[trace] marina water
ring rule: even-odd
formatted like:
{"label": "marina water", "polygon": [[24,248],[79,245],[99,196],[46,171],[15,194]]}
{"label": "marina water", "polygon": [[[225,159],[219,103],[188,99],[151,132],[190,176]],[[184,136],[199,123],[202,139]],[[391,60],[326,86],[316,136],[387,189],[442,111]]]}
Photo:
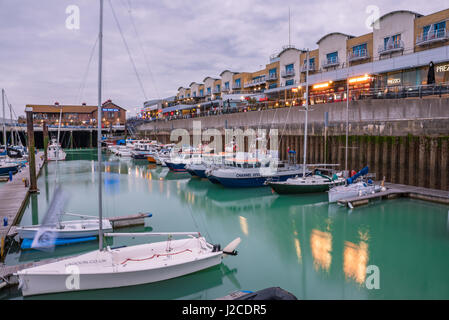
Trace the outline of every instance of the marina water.
{"label": "marina water", "polygon": [[[271,188],[241,189],[227,189],[204,180],[195,179],[184,173],[177,174],[143,161],[127,160],[104,154],[104,217],[120,216],[142,212],[152,212],[154,217],[147,219],[145,226],[123,229],[134,232],[148,231],[165,232],[200,231],[210,243],[225,245],[237,237],[242,238],[238,256],[224,259],[220,266],[182,277],[158,283],[130,287],[39,296],[30,299],[215,299],[241,289],[254,291],[273,286],[283,287],[301,299],[449,299],[449,207],[417,200],[405,199],[378,202],[352,210],[327,202],[327,194],[310,194],[299,196],[282,196],[272,193]],[[60,183],[70,199],[65,211],[78,214],[97,215],[96,151],[68,151],[67,161],[47,164],[38,180],[39,194],[31,196],[20,225],[38,224],[42,219],[50,203],[56,182]],[[94,250],[99,246],[94,242],[56,248],[54,252],[48,253],[35,251],[21,252],[18,247],[12,247],[4,262],[9,265],[56,257],[67,256]],[[143,238],[107,239],[107,244],[113,247],[142,243],[152,240]],[[0,298],[21,299],[20,291],[12,292]]]}

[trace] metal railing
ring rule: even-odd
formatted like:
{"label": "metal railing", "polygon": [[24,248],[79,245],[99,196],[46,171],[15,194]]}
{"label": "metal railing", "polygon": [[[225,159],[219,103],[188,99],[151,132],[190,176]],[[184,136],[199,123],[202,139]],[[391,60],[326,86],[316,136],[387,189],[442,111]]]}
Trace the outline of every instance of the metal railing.
{"label": "metal railing", "polygon": [[[316,69],[315,63],[309,63],[309,71],[315,71]],[[307,70],[307,66],[308,65],[304,64],[301,67],[301,72],[306,72]]]}
{"label": "metal railing", "polygon": [[288,77],[296,76],[295,75],[295,70],[293,69],[288,69],[290,70],[286,70],[282,71],[281,75],[283,78]]}
{"label": "metal railing", "polygon": [[217,88],[216,87],[213,91],[213,94],[217,94],[221,93],[221,90]]}
{"label": "metal railing", "polygon": [[325,68],[336,66],[340,65],[339,58],[337,57],[331,57],[333,58],[329,58],[323,63],[322,67]]}
{"label": "metal railing", "polygon": [[240,85],[236,84],[233,84],[232,88],[233,90],[237,89],[241,89],[242,87],[240,83]]}
{"label": "metal railing", "polygon": [[404,42],[401,40],[396,41],[388,42],[384,45],[379,46],[378,53],[382,55],[382,54],[386,54],[398,51],[400,51],[404,50]]}
{"label": "metal railing", "polygon": [[350,62],[367,59],[369,58],[369,54],[367,50],[366,49],[363,49],[359,50],[353,51],[348,54],[348,61]]}
{"label": "metal railing", "polygon": [[439,29],[437,30],[432,30],[426,33],[423,33],[417,36],[416,43],[418,45],[423,45],[434,42],[443,41],[449,39],[449,34],[446,29]]}
{"label": "metal railing", "polygon": [[273,80],[277,80],[278,78],[278,77],[276,73],[270,73],[267,75],[267,79],[268,81]]}
{"label": "metal railing", "polygon": [[[354,89],[350,90],[350,101],[382,99],[402,99],[413,98],[417,99],[430,96],[440,96],[445,95],[449,96],[449,82],[439,84],[412,86],[390,86],[381,88],[361,89]],[[243,105],[238,108],[231,108],[219,107],[214,110],[202,110],[200,114],[196,112],[191,114],[174,116],[164,119],[145,120],[146,122],[159,121],[165,121],[170,120],[212,116],[217,114],[258,111],[273,108],[278,108],[289,107],[292,105],[298,106],[304,103],[304,99],[297,98],[295,99],[289,99],[286,101],[282,99],[274,101],[257,102],[250,105]],[[346,91],[323,94],[315,94],[311,92],[309,98],[311,105],[327,103],[334,103],[346,101]]]}
{"label": "metal railing", "polygon": [[256,79],[253,80],[246,83],[245,83],[244,87],[246,88],[254,86],[258,86],[258,85],[266,83],[266,76],[263,76],[263,77]]}

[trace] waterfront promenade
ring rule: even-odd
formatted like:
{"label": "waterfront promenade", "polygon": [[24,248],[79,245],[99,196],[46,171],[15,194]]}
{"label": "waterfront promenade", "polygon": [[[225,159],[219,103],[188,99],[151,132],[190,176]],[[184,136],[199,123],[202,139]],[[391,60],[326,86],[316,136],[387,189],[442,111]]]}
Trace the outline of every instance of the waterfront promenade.
{"label": "waterfront promenade", "polygon": [[[5,240],[9,233],[12,226],[16,224],[28,199],[29,193],[29,187],[25,186],[23,179],[27,179],[29,182],[29,166],[27,165],[26,167],[22,168],[20,172],[13,176],[13,180],[6,183],[2,186],[0,186],[0,203],[2,204],[0,207],[0,218],[2,223],[0,227],[1,250],[3,251]],[[40,172],[40,171],[44,164],[43,153],[39,152],[36,156],[36,171],[38,177]],[[4,218],[7,218],[7,226],[3,225]]]}

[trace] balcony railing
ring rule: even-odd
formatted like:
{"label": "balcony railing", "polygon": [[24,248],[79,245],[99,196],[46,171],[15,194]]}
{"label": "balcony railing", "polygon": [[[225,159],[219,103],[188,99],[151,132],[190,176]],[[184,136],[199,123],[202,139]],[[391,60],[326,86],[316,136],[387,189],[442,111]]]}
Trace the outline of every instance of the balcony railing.
{"label": "balcony railing", "polygon": [[223,87],[222,90],[222,92],[229,92],[230,90],[230,88],[228,87]]}
{"label": "balcony railing", "polygon": [[276,73],[271,73],[267,75],[267,81],[276,80],[278,79],[278,77]]}
{"label": "balcony railing", "polygon": [[[309,63],[309,71],[314,71],[316,70],[315,63]],[[304,63],[301,67],[301,72],[306,72],[307,70],[307,65],[305,64]]]}
{"label": "balcony railing", "polygon": [[426,33],[419,34],[416,40],[416,44],[419,45],[423,45],[428,44],[434,42],[444,41],[449,39],[449,32],[445,29],[440,29],[436,30],[433,30]]}
{"label": "balcony railing", "polygon": [[348,61],[351,62],[368,59],[369,58],[369,54],[367,50],[365,49],[360,49],[362,50],[357,50],[349,53],[348,56]]}
{"label": "balcony railing", "polygon": [[340,65],[339,58],[337,57],[332,57],[334,58],[329,58],[322,64],[323,68],[327,68],[336,66]]}
{"label": "balcony railing", "polygon": [[295,76],[295,70],[293,69],[288,69],[290,70],[286,70],[282,71],[281,76],[284,78]]}
{"label": "balcony railing", "polygon": [[213,91],[213,94],[220,94],[221,93],[220,89],[215,88]]}
{"label": "balcony railing", "polygon": [[401,40],[397,40],[399,41],[389,42],[387,44],[379,46],[378,52],[380,55],[385,54],[391,53],[404,50],[404,42]]}
{"label": "balcony railing", "polygon": [[233,90],[240,89],[242,88],[241,84],[233,84],[232,88]]}
{"label": "balcony railing", "polygon": [[260,85],[266,83],[266,76],[263,76],[263,77],[253,80],[249,82],[245,83],[244,87],[246,88]]}

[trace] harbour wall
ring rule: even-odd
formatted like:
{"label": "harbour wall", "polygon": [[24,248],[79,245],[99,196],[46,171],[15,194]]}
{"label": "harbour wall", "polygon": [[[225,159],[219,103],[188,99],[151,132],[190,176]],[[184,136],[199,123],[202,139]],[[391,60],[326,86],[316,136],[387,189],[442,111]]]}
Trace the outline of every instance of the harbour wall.
{"label": "harbour wall", "polygon": [[[371,172],[376,173],[377,179],[385,178],[389,182],[449,191],[449,98],[428,98],[422,99],[373,100],[351,101],[349,107],[348,168],[357,170],[368,164]],[[279,151],[282,160],[287,160],[287,149],[295,150],[297,154],[296,161],[301,164],[303,159],[304,124],[305,120],[304,108],[292,107],[286,108],[221,115],[198,118],[146,123],[137,128],[141,136],[145,136],[166,143],[170,143],[170,135],[173,129],[186,129],[191,133],[193,129],[193,120],[200,121],[202,130],[215,128],[223,132],[222,141],[225,142],[224,129],[278,129]],[[307,163],[329,163],[340,164],[340,170],[345,168],[346,118],[346,102],[310,106],[308,132]]]}

